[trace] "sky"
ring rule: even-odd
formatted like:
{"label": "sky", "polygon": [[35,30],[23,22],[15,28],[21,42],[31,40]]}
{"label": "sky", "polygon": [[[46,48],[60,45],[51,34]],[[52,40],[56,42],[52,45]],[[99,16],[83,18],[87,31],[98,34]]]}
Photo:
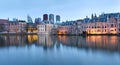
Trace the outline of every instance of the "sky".
{"label": "sky", "polygon": [[91,17],[91,14],[95,14],[100,15],[102,13],[116,13],[120,12],[120,0],[0,0],[0,19],[8,19],[8,18],[12,20],[12,18],[16,18],[24,20],[27,20],[27,15],[29,14],[33,19],[38,17],[42,18],[43,14],[51,14],[51,13],[55,15],[60,15],[61,17],[61,21],[72,20],[82,19],[86,17],[86,16]]}

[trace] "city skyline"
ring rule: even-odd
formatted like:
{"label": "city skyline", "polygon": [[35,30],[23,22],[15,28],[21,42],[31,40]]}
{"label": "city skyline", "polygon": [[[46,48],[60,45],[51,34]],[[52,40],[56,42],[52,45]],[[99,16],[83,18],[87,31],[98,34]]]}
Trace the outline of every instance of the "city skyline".
{"label": "city skyline", "polygon": [[4,0],[0,5],[1,10],[0,11],[0,15],[1,13],[0,18],[1,18],[5,19],[10,18],[10,19],[15,18],[27,20],[27,14],[29,14],[33,19],[33,20],[38,17],[40,17],[42,20],[42,15],[45,14],[53,14],[60,15],[61,17],[61,21],[72,20],[82,19],[86,17],[86,16],[91,17],[92,12],[94,14],[96,13],[98,15],[99,15],[104,12],[105,13],[107,13],[120,12],[119,4],[120,2],[119,0],[91,0],[93,1],[85,0],[59,0],[61,1],[55,0],[50,0],[52,1],[44,0],[39,0],[41,1],[37,0],[32,1],[26,0],[13,0],[7,1],[9,0]]}

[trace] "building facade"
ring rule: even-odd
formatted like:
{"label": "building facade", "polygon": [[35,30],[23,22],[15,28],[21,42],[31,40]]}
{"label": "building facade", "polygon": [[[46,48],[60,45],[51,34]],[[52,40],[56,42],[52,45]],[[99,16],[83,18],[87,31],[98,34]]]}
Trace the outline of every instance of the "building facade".
{"label": "building facade", "polygon": [[79,20],[75,21],[71,21],[63,22],[61,26],[60,26],[55,30],[57,30],[56,34],[71,34],[75,35],[86,34],[120,34],[120,19],[119,15],[120,15],[119,13],[113,13],[115,14],[111,13],[113,14],[109,13],[111,14],[105,14],[102,16],[101,14],[98,18],[95,14],[95,16],[93,15],[92,14],[91,19],[87,17],[84,19]]}
{"label": "building facade", "polygon": [[0,32],[2,33],[6,33],[8,31],[9,25],[8,19],[0,19]]}
{"label": "building facade", "polygon": [[9,29],[8,33],[19,33],[19,25],[18,21],[9,21]]}
{"label": "building facade", "polygon": [[53,28],[53,24],[39,24],[38,26],[37,24],[38,34],[51,34],[52,28]]}
{"label": "building facade", "polygon": [[18,21],[19,27],[19,32],[22,33],[26,33],[27,31],[26,32],[27,25],[26,21],[22,20],[20,20]]}
{"label": "building facade", "polygon": [[27,23],[26,22],[22,20],[16,20],[18,21],[13,20],[15,21],[9,21],[9,26],[8,30],[9,28],[8,33],[26,33],[26,27]]}

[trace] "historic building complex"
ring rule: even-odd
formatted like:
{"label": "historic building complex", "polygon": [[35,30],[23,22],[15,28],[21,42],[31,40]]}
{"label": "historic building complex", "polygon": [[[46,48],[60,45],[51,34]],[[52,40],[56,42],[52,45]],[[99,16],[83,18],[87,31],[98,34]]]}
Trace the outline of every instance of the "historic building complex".
{"label": "historic building complex", "polygon": [[73,35],[90,34],[120,34],[120,13],[108,13],[106,14],[104,13],[98,16],[95,13],[94,15],[92,14],[90,19],[87,15],[86,18],[73,21],[69,21],[63,22],[60,23],[61,20],[60,15],[56,15],[56,16],[53,14],[43,14],[43,19],[42,21],[40,17],[34,19],[36,20],[34,22],[31,17],[28,14],[27,18],[27,22],[23,20],[19,20],[14,18],[12,21],[8,19],[0,19],[0,33],[7,34],[7,33],[11,34],[15,34],[24,33],[29,34],[33,33],[38,34],[47,34],[64,35]]}
{"label": "historic building complex", "polygon": [[95,13],[95,17],[92,13],[91,19],[87,17],[84,19],[79,20],[75,21],[71,21],[63,22],[56,30],[56,34],[64,34],[62,35],[71,34],[75,35],[86,34],[119,34],[120,32],[120,13],[114,13],[104,14],[105,13],[102,14],[97,17]]}

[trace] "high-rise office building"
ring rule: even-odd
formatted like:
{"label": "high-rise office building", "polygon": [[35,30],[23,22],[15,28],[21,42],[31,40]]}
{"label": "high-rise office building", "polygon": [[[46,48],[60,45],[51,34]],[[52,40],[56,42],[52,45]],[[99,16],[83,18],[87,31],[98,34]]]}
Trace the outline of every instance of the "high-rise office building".
{"label": "high-rise office building", "polygon": [[43,21],[48,21],[48,14],[44,14],[43,17]]}
{"label": "high-rise office building", "polygon": [[60,23],[60,15],[56,15],[56,23]]}
{"label": "high-rise office building", "polygon": [[52,24],[54,24],[54,14],[49,14],[49,22]]}
{"label": "high-rise office building", "polygon": [[33,23],[32,19],[28,14],[27,18],[27,22],[31,24],[32,23]]}
{"label": "high-rise office building", "polygon": [[43,21],[46,25],[47,24],[49,23],[48,18],[48,14],[44,14],[43,17]]}
{"label": "high-rise office building", "polygon": [[35,23],[38,24],[42,23],[41,18],[35,18]]}

